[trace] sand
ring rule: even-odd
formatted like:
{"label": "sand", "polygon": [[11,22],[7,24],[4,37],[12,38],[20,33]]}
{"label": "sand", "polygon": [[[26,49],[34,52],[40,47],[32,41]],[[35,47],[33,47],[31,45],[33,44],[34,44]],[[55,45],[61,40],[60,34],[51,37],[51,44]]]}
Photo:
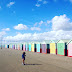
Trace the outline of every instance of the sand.
{"label": "sand", "polygon": [[2,48],[4,49],[0,49],[0,72],[72,72],[72,58],[70,57],[63,56],[59,56],[51,54],[44,54],[40,53],[30,52],[26,51],[26,60],[25,61],[26,65],[22,65],[22,60],[21,56],[23,51],[19,50],[10,49],[6,49]]}

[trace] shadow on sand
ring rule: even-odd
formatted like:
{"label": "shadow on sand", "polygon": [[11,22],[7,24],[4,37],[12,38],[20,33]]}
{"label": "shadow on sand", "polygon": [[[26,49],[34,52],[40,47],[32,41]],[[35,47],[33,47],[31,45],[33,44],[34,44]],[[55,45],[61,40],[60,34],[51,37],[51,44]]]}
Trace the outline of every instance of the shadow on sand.
{"label": "shadow on sand", "polygon": [[43,65],[41,64],[24,64],[27,65]]}

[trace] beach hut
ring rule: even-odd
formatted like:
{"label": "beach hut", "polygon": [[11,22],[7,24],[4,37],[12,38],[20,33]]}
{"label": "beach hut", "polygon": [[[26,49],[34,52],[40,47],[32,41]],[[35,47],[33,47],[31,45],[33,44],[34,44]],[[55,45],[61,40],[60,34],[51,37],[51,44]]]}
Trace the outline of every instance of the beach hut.
{"label": "beach hut", "polygon": [[36,42],[35,44],[34,42],[34,52],[37,52]]}
{"label": "beach hut", "polygon": [[50,43],[51,41],[50,40],[46,40],[41,43],[42,53],[46,53],[44,54],[50,53]]}
{"label": "beach hut", "polygon": [[5,48],[7,48],[7,44],[5,44]]}
{"label": "beach hut", "polygon": [[72,57],[72,40],[70,40],[67,44],[67,56]]}
{"label": "beach hut", "polygon": [[12,50],[13,48],[13,43],[12,45]]}
{"label": "beach hut", "polygon": [[23,50],[23,45],[24,44],[20,43],[20,50]]}
{"label": "beach hut", "polygon": [[11,44],[9,44],[9,48],[11,48]]}
{"label": "beach hut", "polygon": [[49,41],[44,41],[41,43],[42,53],[46,54],[49,53],[49,42],[51,41],[47,40]]}
{"label": "beach hut", "polygon": [[5,45],[3,43],[2,47],[5,48]]}
{"label": "beach hut", "polygon": [[69,40],[59,40],[57,43],[57,55],[66,56],[67,56],[67,42],[68,44]]}
{"label": "beach hut", "polygon": [[31,51],[31,43],[29,43],[29,51]]}
{"label": "beach hut", "polygon": [[38,53],[42,53],[41,43],[39,42],[37,42],[36,45],[36,52]]}
{"label": "beach hut", "polygon": [[15,48],[17,51],[17,44],[15,44]]}
{"label": "beach hut", "polygon": [[51,40],[50,47],[50,54],[57,54],[57,44],[58,40]]}
{"label": "beach hut", "polygon": [[34,42],[32,42],[31,46],[31,50],[32,52],[36,52],[36,43]]}
{"label": "beach hut", "polygon": [[45,53],[46,55],[46,44],[47,43],[43,42],[41,44],[42,49],[42,53]]}
{"label": "beach hut", "polygon": [[26,50],[27,51],[29,51],[29,44],[27,43],[25,44]]}
{"label": "beach hut", "polygon": [[45,40],[46,45],[46,49],[47,53],[50,53],[50,46],[51,40]]}
{"label": "beach hut", "polygon": [[12,44],[10,44],[11,49],[12,48]]}
{"label": "beach hut", "polygon": [[13,49],[15,49],[15,45],[13,43]]}
{"label": "beach hut", "polygon": [[26,51],[26,47],[24,42],[23,45],[23,51]]}
{"label": "beach hut", "polygon": [[[7,44],[5,44],[5,48],[9,48],[9,45]],[[3,48],[3,45],[2,46]]]}
{"label": "beach hut", "polygon": [[9,45],[7,45],[7,48],[9,48]]}
{"label": "beach hut", "polygon": [[17,47],[19,51],[20,49],[20,44],[18,42]]}
{"label": "beach hut", "polygon": [[31,46],[31,51],[34,52],[34,43],[32,43]]}

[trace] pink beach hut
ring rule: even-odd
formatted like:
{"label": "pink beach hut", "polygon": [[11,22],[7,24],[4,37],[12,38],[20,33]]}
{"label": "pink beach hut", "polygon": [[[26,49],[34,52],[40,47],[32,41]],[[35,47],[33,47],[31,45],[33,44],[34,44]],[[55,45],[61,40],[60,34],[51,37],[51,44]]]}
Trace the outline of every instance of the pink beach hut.
{"label": "pink beach hut", "polygon": [[67,53],[68,57],[72,57],[72,40],[70,40],[67,44]]}
{"label": "pink beach hut", "polygon": [[26,51],[25,44],[24,42],[23,46],[23,50]]}

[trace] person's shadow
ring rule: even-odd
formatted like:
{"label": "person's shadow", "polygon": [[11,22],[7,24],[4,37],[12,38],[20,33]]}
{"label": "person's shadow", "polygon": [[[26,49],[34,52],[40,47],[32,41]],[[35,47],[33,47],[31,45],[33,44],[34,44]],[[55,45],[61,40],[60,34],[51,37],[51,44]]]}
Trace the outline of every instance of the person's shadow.
{"label": "person's shadow", "polygon": [[24,64],[27,65],[43,65],[41,64]]}

